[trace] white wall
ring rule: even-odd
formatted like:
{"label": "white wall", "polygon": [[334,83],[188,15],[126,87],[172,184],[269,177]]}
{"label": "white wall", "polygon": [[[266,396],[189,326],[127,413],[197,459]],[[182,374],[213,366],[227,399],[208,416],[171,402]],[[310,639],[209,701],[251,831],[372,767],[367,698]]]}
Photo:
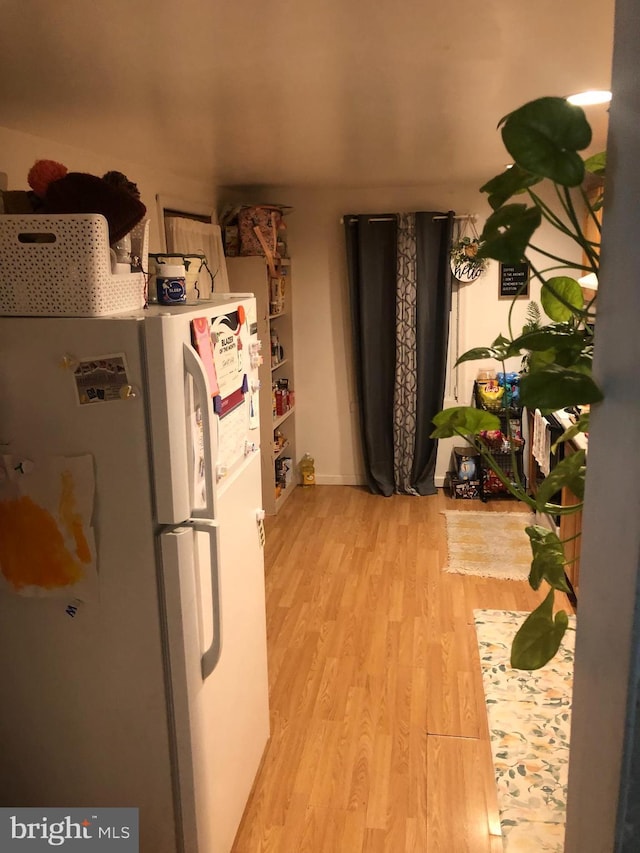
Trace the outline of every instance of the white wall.
{"label": "white wall", "polygon": [[40,137],[0,127],[0,171],[8,174],[8,189],[15,190],[29,189],[27,182],[28,171],[37,159],[49,159],[56,160],[66,165],[69,171],[86,172],[100,176],[111,169],[120,171],[137,184],[151,220],[150,229],[150,251],[162,251],[158,222],[159,218],[156,203],[157,193],[175,203],[181,201],[213,211],[216,206],[216,193],[213,185],[186,179],[151,166],[96,154],[83,148],[65,145]]}
{"label": "white wall", "polygon": [[[317,481],[322,484],[354,484],[363,482],[351,342],[351,331],[344,235],[341,217],[348,213],[373,213],[415,210],[455,210],[458,214],[477,213],[479,231],[490,210],[476,185],[453,187],[432,185],[420,187],[365,189],[319,189],[255,188],[247,193],[220,191],[223,199],[249,198],[292,205],[295,209],[288,218],[288,239],[291,256],[295,319],[296,407],[296,440],[300,453],[308,451],[315,457]],[[486,275],[474,283],[460,287],[460,354],[471,347],[488,345],[500,332],[506,333],[510,300],[498,300],[498,264],[493,261]],[[468,404],[474,379],[480,363],[462,364],[458,373],[460,404]],[[553,251],[562,248],[556,231],[542,227],[540,239],[546,250]],[[452,442],[443,443],[438,462],[437,484],[441,485],[448,464]],[[516,331],[522,327],[528,302],[523,299],[518,301],[513,317],[513,326]],[[531,299],[539,299],[539,283],[531,282]],[[519,368],[519,360],[513,360],[512,369]],[[447,405],[456,405],[456,400],[447,400]]]}
{"label": "white wall", "polygon": [[[351,342],[351,330],[343,227],[340,220],[344,214],[453,209],[459,214],[476,213],[478,231],[490,211],[476,185],[451,187],[434,184],[430,186],[368,189],[325,189],[257,188],[236,192],[221,189],[218,193],[221,201],[246,198],[292,204],[295,211],[288,217],[289,243],[292,256],[296,369],[297,445],[301,454],[308,450],[316,459],[317,482],[328,484],[353,484],[363,482]],[[99,175],[110,169],[120,170],[137,183],[151,218],[151,251],[161,250],[156,194],[172,203],[182,202],[215,210],[217,189],[208,184],[186,179],[144,164],[109,158],[84,149],[60,144],[50,140],[0,127],[0,171],[7,172],[9,189],[27,189],[26,175],[36,158],[61,160],[71,171],[84,171]],[[460,286],[460,354],[469,348],[488,344],[501,332],[506,333],[509,300],[498,300],[498,264],[492,263],[486,275],[473,284]],[[459,404],[468,404],[472,383],[480,364],[474,362],[458,368]],[[560,248],[556,231],[542,228],[540,242],[551,252]],[[437,481],[440,486],[449,461],[450,444],[444,444],[439,455]],[[528,301],[519,300],[512,320],[516,330],[521,327]],[[539,299],[539,285],[532,280],[530,298]],[[454,406],[457,401],[449,398],[445,404]]]}

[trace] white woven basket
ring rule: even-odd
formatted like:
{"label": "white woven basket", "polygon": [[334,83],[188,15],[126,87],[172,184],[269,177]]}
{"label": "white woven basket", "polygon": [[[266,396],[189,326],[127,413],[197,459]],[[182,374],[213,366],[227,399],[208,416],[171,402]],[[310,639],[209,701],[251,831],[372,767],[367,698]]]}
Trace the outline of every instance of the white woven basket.
{"label": "white woven basket", "polygon": [[[100,214],[60,215],[0,216],[0,315],[90,317],[111,315],[139,309],[145,305],[145,277],[143,273],[112,275],[107,222]],[[148,220],[144,220],[131,231],[132,254],[141,258],[143,270],[148,270]],[[33,242],[31,235],[46,236],[47,242]]]}

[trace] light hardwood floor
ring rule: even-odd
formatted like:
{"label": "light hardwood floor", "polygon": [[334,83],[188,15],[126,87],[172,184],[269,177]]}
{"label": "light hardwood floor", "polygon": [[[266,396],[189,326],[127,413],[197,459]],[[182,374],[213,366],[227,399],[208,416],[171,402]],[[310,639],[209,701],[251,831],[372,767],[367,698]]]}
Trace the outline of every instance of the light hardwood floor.
{"label": "light hardwood floor", "polygon": [[525,582],[501,581],[443,573],[446,547],[442,509],[516,511],[522,508],[513,501],[452,501],[441,494],[425,498],[401,496],[383,499],[357,487],[319,486],[296,490],[279,515],[267,523],[266,572],[271,720],[271,735],[232,853],[482,853],[499,853],[502,849],[473,616],[473,608],[527,610],[540,599]]}

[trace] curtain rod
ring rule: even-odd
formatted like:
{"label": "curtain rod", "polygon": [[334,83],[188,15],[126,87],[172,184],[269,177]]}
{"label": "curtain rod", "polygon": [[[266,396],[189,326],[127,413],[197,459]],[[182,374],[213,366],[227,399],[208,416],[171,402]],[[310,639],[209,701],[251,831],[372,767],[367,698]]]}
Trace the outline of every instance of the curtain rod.
{"label": "curtain rod", "polygon": [[[462,220],[466,220],[477,221],[477,214],[465,214],[463,215],[454,215],[453,218],[455,221]],[[368,220],[371,222],[378,222],[395,221],[396,217],[377,217],[373,216]],[[432,221],[449,219],[447,215],[433,216]],[[340,224],[344,224],[344,217],[340,217]],[[358,220],[352,219],[351,222],[354,222]]]}

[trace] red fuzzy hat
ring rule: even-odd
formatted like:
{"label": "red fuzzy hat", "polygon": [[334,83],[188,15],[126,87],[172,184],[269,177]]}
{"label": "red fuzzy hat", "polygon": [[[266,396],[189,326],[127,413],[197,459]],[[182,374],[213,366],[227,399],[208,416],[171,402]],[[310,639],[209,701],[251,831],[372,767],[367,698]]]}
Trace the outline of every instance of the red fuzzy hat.
{"label": "red fuzzy hat", "polygon": [[48,187],[50,183],[63,177],[68,173],[67,167],[57,161],[49,160],[38,160],[31,168],[28,174],[27,180],[29,185],[37,196],[42,199],[45,195]]}

